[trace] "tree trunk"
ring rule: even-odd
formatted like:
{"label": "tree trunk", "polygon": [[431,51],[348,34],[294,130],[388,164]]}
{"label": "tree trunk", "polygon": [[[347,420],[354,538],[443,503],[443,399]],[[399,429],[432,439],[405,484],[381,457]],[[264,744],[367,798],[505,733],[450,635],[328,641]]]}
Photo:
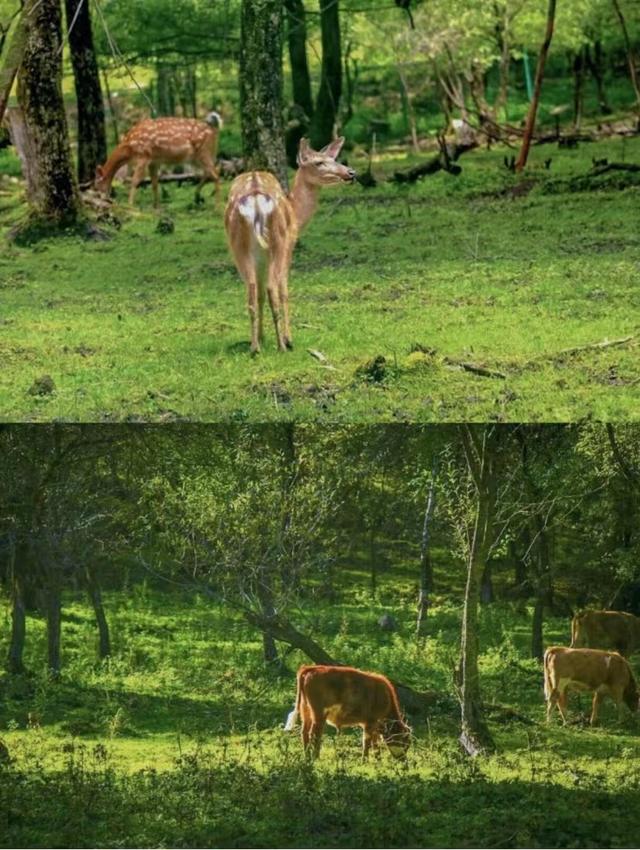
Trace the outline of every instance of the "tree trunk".
{"label": "tree trunk", "polygon": [[174,90],[172,68],[160,60],[156,66],[156,111],[159,116],[173,116],[175,113],[175,94]]}
{"label": "tree trunk", "polygon": [[[245,609],[243,613],[247,622],[263,631],[267,630],[278,639],[300,650],[305,654],[316,664],[335,666],[344,666],[342,662],[335,659],[310,637],[299,631],[289,622],[277,616],[267,618],[259,613]],[[436,692],[420,692],[389,677],[396,690],[402,706],[410,713],[424,715],[431,705],[443,702],[443,694]]]}
{"label": "tree trunk", "polygon": [[103,604],[101,587],[92,567],[87,567],[85,573],[87,584],[87,590],[89,598],[94,610],[99,636],[99,658],[103,660],[111,655],[111,649],[109,628]]}
{"label": "tree trunk", "polygon": [[[26,615],[24,599],[23,580],[21,576],[25,568],[24,559],[19,557],[21,546],[17,553],[15,544],[11,552],[11,560],[9,572],[10,582],[11,603],[12,607],[11,612],[12,625],[7,664],[8,671],[12,674],[19,674],[24,672],[23,656],[26,633]],[[21,562],[16,568],[16,555]]]}
{"label": "tree trunk", "polygon": [[492,577],[492,564],[490,560],[488,560],[482,574],[480,593],[480,600],[482,604],[490,604],[494,602],[494,591]]}
{"label": "tree trunk", "polygon": [[496,495],[492,451],[488,443],[491,437],[485,425],[482,430],[464,425],[461,432],[466,459],[476,487],[476,511],[474,527],[469,550],[462,625],[460,685],[461,725],[460,744],[469,755],[475,756],[494,746],[482,713],[478,664],[479,645],[478,632],[478,609],[481,578],[486,568],[490,546]]}
{"label": "tree trunk", "polygon": [[420,556],[420,565],[419,594],[416,627],[416,638],[419,642],[426,634],[426,619],[428,612],[430,594],[433,590],[433,568],[430,553],[431,522],[435,506],[435,488],[437,473],[437,460],[434,455],[432,466],[432,472],[423,521]]}
{"label": "tree trunk", "polygon": [[28,0],[23,7],[17,19],[14,23],[7,36],[0,56],[0,125],[3,118],[16,75],[23,60],[28,38],[28,20],[32,13],[31,9],[36,4],[38,0]]}
{"label": "tree trunk", "polygon": [[90,15],[90,0],[65,0],[67,29],[71,28],[69,34],[69,44],[74,75],[77,109],[77,123],[78,179],[81,184],[93,181],[97,166],[105,162],[107,152],[104,107],[97,61],[94,47]]}
{"label": "tree trunk", "polygon": [[377,591],[377,560],[376,551],[375,528],[372,526],[369,531],[369,556],[370,578],[370,589],[372,598],[375,598]]}
{"label": "tree trunk", "polygon": [[243,151],[246,170],[257,169],[267,169],[276,175],[286,190],[288,183],[282,112],[282,3],[277,0],[242,0],[241,13],[240,82],[240,99]]}
{"label": "tree trunk", "polygon": [[542,663],[544,653],[543,640],[543,629],[544,599],[540,591],[536,593],[532,624],[532,632],[531,657],[536,659]]}
{"label": "tree trunk", "polygon": [[22,174],[25,181],[27,197],[31,197],[37,194],[39,185],[38,178],[35,142],[30,134],[20,107],[9,107],[6,111],[5,118],[11,141],[15,149],[21,164]]}
{"label": "tree trunk", "polygon": [[608,115],[612,112],[609,104],[604,83],[604,79],[602,63],[602,46],[600,41],[596,41],[594,45],[594,52],[592,56],[589,46],[585,45],[584,52],[585,62],[595,82],[600,113],[602,115]]}
{"label": "tree trunk", "polygon": [[621,28],[623,35],[629,68],[630,76],[636,99],[636,105],[640,108],[640,79],[636,67],[636,59],[626,24],[626,21],[620,5],[619,0],[612,0],[613,6],[620,23]]}
{"label": "tree trunk", "polygon": [[[260,604],[262,615],[266,621],[272,620],[275,616],[276,612],[273,604],[273,590],[271,584],[272,577],[268,567],[261,568],[257,577],[257,594]],[[278,653],[273,633],[270,629],[263,630],[263,656],[265,664],[272,666],[278,662]]]}
{"label": "tree trunk", "polygon": [[309,120],[313,115],[313,104],[306,46],[306,16],[303,0],[285,0],[285,5],[287,16],[287,31],[289,55],[292,79],[293,102],[303,110]]}
{"label": "tree trunk", "polygon": [[528,111],[521,148],[515,167],[516,172],[520,172],[525,168],[534,131],[539,103],[547,56],[553,35],[554,29],[557,0],[548,0],[548,6],[545,38],[539,54],[536,72],[533,95]]}
{"label": "tree trunk", "polygon": [[318,150],[334,138],[334,131],[340,103],[342,80],[342,69],[340,31],[339,0],[320,0],[322,53],[321,78],[311,129],[311,145]]}
{"label": "tree trunk", "polygon": [[109,113],[111,117],[111,121],[113,133],[113,145],[118,146],[120,137],[117,114],[114,102],[112,98],[107,75],[106,70],[103,70],[103,79],[105,92],[109,108]]}
{"label": "tree trunk", "polygon": [[61,590],[55,580],[48,586],[45,592],[47,627],[48,668],[51,675],[55,678],[59,676],[61,668]]}
{"label": "tree trunk", "polygon": [[74,225],[80,217],[80,208],[69,148],[67,125],[61,86],[62,66],[61,18],[59,0],[40,0],[29,19],[27,43],[18,77],[18,93],[29,135],[33,138],[37,163],[38,185],[37,193],[29,198],[33,218],[42,224],[62,227]]}

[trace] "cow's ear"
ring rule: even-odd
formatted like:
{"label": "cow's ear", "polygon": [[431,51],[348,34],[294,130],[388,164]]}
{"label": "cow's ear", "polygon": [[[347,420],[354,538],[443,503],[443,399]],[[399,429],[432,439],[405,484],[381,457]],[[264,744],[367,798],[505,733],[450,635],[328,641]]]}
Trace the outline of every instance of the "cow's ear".
{"label": "cow's ear", "polygon": [[331,158],[336,159],[340,152],[344,144],[345,140],[345,136],[341,136],[334,140],[324,147],[321,151],[322,154]]}

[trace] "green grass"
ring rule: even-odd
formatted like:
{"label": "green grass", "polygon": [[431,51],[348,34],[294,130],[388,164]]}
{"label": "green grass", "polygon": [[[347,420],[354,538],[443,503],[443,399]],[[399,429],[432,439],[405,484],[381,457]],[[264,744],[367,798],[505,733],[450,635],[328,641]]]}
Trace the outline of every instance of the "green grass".
{"label": "green grass", "polygon": [[[444,696],[427,717],[413,717],[414,741],[406,765],[387,756],[361,764],[358,732],[327,733],[319,762],[313,767],[305,765],[298,736],[284,733],[281,727],[295,695],[293,671],[305,658],[295,651],[286,658],[291,671],[278,676],[263,670],[260,638],[237,618],[202,598],[184,598],[145,589],[107,595],[108,614],[114,639],[114,656],[107,665],[95,665],[93,617],[80,597],[67,597],[63,629],[64,671],[60,683],[49,682],[42,669],[45,645],[43,622],[37,618],[28,619],[30,676],[0,679],[0,733],[13,757],[10,765],[0,763],[0,846],[434,846],[631,847],[637,845],[640,738],[634,718],[619,722],[612,704],[605,704],[599,729],[584,725],[589,700],[574,698],[569,726],[544,723],[541,671],[527,655],[531,613],[503,604],[484,607],[481,618],[482,684],[497,748],[493,755],[470,761],[457,751],[457,713],[451,690],[451,666],[458,653],[460,609],[442,596],[430,613],[430,637],[426,650],[417,649],[412,640],[414,608],[410,584],[389,572],[373,602],[365,589],[345,592],[334,605],[306,600],[316,638],[337,656],[366,669],[381,669],[416,687],[440,690]],[[568,621],[553,618],[545,626],[546,643],[568,641]],[[392,611],[400,626],[392,636],[379,631],[375,621],[382,611]],[[510,717],[495,706],[512,706],[521,717]],[[0,655],[5,653],[7,634],[0,635]]]}
{"label": "green grass", "polygon": [[[640,252],[637,216],[640,181],[614,173],[595,180],[591,191],[577,191],[570,178],[587,173],[593,156],[640,161],[640,140],[616,139],[565,151],[546,146],[533,149],[528,178],[535,181],[520,197],[510,193],[519,182],[502,166],[503,148],[466,154],[461,177],[437,174],[410,188],[382,185],[369,191],[357,186],[327,192],[295,255],[290,281],[295,352],[277,353],[270,321],[263,355],[250,359],[244,290],[225,248],[220,209],[192,207],[192,188],[171,188],[163,209],[175,220],[175,234],[160,235],[147,191],[140,191],[141,209],[115,208],[124,221],[109,241],[85,242],[74,236],[20,248],[6,243],[0,249],[0,359],[0,408],[7,421],[75,420],[286,419],[464,421],[572,421],[584,417],[637,419],[638,343],[556,359],[560,350],[638,333]],[[0,183],[0,223],[10,226],[24,213],[13,183]],[[370,383],[358,376],[358,367],[380,354],[387,359],[382,383]],[[466,360],[505,373],[506,379],[473,375],[446,360]],[[29,394],[34,381],[46,373],[54,379],[55,391],[47,395]],[[385,159],[376,166],[379,174],[410,165],[412,159]],[[332,369],[310,357],[306,349],[321,350]],[[434,355],[411,354],[416,343],[435,351]],[[551,155],[550,172],[542,164]]]}

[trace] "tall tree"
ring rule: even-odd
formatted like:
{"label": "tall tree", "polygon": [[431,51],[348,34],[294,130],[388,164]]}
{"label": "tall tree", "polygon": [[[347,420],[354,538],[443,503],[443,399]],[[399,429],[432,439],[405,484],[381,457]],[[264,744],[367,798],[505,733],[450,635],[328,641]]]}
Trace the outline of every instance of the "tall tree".
{"label": "tall tree", "polygon": [[321,77],[310,133],[312,146],[318,150],[333,139],[335,125],[340,103],[342,84],[342,62],[340,28],[339,0],[320,0],[322,54]]}
{"label": "tall tree", "polygon": [[5,112],[16,75],[22,62],[28,35],[28,16],[32,13],[32,9],[37,0],[28,0],[19,12],[13,24],[2,30],[2,41],[0,45],[0,124]]}
{"label": "tall tree", "polygon": [[287,14],[287,32],[289,55],[292,79],[293,102],[300,107],[309,119],[313,114],[313,105],[310,76],[307,57],[306,42],[307,35],[306,26],[306,14],[303,0],[284,0]]}
{"label": "tall tree", "polygon": [[240,87],[240,99],[243,151],[247,169],[266,169],[274,172],[285,189],[288,185],[282,109],[282,43],[283,13],[282,0],[243,0],[241,10]]}
{"label": "tall tree", "polygon": [[619,21],[623,36],[629,68],[630,76],[636,99],[636,106],[640,108],[640,80],[636,66],[636,59],[627,26],[625,17],[621,6],[619,0],[612,0],[614,9]]}
{"label": "tall tree", "polygon": [[514,169],[519,172],[525,168],[534,131],[548,52],[550,47],[554,31],[557,0],[548,0],[545,37],[539,54],[535,78],[534,89],[527,116],[521,148]]}
{"label": "tall tree", "polygon": [[56,227],[66,227],[74,224],[80,219],[80,204],[73,172],[61,84],[62,68],[61,12],[59,0],[41,0],[34,5],[32,14],[28,18],[28,32],[22,64],[18,76],[18,96],[24,115],[25,123],[35,151],[37,174],[29,199],[33,222]]}
{"label": "tall tree", "polygon": [[93,180],[97,166],[105,161],[107,152],[104,108],[98,66],[94,47],[90,13],[90,0],[65,0],[67,27],[69,31],[69,44],[74,76],[77,108],[77,131],[78,179],[80,183],[86,183]]}
{"label": "tall tree", "polygon": [[462,425],[461,434],[467,467],[475,488],[474,520],[469,543],[462,629],[460,684],[461,726],[460,742],[468,755],[477,755],[494,745],[483,717],[481,701],[478,662],[479,647],[478,632],[478,609],[481,579],[486,566],[492,544],[497,494],[495,445],[497,438],[496,426],[477,426]]}

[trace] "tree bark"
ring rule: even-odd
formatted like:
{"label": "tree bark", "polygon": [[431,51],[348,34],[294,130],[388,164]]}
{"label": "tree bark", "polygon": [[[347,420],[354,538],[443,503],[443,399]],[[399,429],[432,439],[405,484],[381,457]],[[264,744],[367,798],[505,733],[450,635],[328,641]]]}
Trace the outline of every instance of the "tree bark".
{"label": "tree bark", "polygon": [[246,170],[267,169],[276,175],[286,190],[288,183],[282,112],[282,0],[242,0],[241,13],[240,82],[240,100],[243,150]]}
{"label": "tree bark", "polygon": [[313,103],[306,47],[306,14],[303,0],[285,0],[285,5],[287,16],[287,30],[288,46],[292,80],[293,102],[303,110],[309,120],[313,115]]}
{"label": "tree bark", "polygon": [[72,167],[61,83],[62,71],[61,12],[58,0],[40,0],[29,19],[27,40],[22,63],[18,76],[18,95],[29,134],[33,138],[37,163],[38,189],[29,199],[32,215],[44,224],[59,227],[72,226],[80,218],[80,206]]}
{"label": "tree bark", "polygon": [[492,438],[487,425],[477,429],[472,426],[464,425],[461,432],[466,461],[476,487],[476,503],[474,527],[469,550],[462,625],[460,685],[461,727],[460,742],[465,751],[472,756],[480,754],[494,746],[482,713],[478,664],[479,645],[478,634],[478,609],[481,579],[486,566],[490,548],[496,497],[493,450],[489,443]]}
{"label": "tree bark", "polygon": [[[311,659],[314,663],[333,666],[344,666],[343,662],[336,660],[322,647],[307,635],[299,631],[289,622],[277,616],[267,617],[255,611],[244,610],[243,614],[247,622],[263,631],[268,630],[278,639],[301,651]],[[402,706],[409,712],[413,714],[424,714],[433,704],[442,700],[444,696],[437,692],[419,692],[404,684],[396,681],[389,677],[396,690]]]}
{"label": "tree bark", "polygon": [[557,0],[549,0],[548,5],[545,38],[539,54],[536,72],[533,95],[528,111],[521,148],[515,166],[516,172],[520,172],[525,168],[534,131],[548,51],[552,40],[554,29]]}
{"label": "tree bark", "polygon": [[110,634],[108,623],[104,609],[100,584],[92,567],[87,567],[85,573],[87,584],[87,592],[95,614],[99,637],[99,645],[98,649],[99,657],[102,660],[110,656],[111,652]]}
{"label": "tree bark", "polygon": [[[23,560],[20,556],[22,547],[18,547],[18,552],[15,546],[12,548],[9,574],[10,578],[11,610],[12,627],[8,653],[7,667],[10,674],[19,674],[24,672],[23,657],[26,633],[26,614],[24,598],[23,580],[21,576],[25,566]],[[20,561],[16,568],[16,560]]]}
{"label": "tree bark", "polygon": [[[274,619],[276,613],[273,603],[273,591],[271,583],[272,579],[269,566],[261,568],[257,577],[257,595],[263,616],[267,622]],[[278,662],[278,653],[273,632],[267,627],[263,632],[263,658],[266,665],[272,666]]]}
{"label": "tree bark", "polygon": [[588,45],[585,46],[585,61],[596,84],[599,107],[601,115],[609,115],[612,111],[609,104],[604,83],[604,79],[602,63],[602,44],[598,39],[594,45],[594,50],[593,57]]}
{"label": "tree bark", "polygon": [[311,143],[314,148],[319,149],[330,142],[334,137],[334,131],[340,103],[342,83],[342,72],[339,5],[339,0],[320,0],[322,53],[321,78],[311,128]]}
{"label": "tree bark", "polygon": [[419,642],[426,634],[426,619],[428,612],[430,594],[433,590],[433,569],[430,552],[431,521],[435,507],[435,488],[437,473],[437,460],[434,455],[432,466],[432,472],[425,509],[421,539],[419,593],[416,627],[416,638]]}
{"label": "tree bark", "polygon": [[583,48],[582,48],[575,53],[573,65],[574,79],[574,96],[573,100],[574,114],[574,128],[577,132],[579,130],[582,118],[583,104],[583,88],[585,61]]}
{"label": "tree bark", "polygon": [[61,590],[54,578],[47,588],[45,592],[47,628],[48,668],[52,677],[56,678],[59,676],[61,668]]}
{"label": "tree bark", "polygon": [[73,25],[69,33],[69,44],[74,76],[77,108],[77,131],[78,179],[81,184],[93,181],[97,166],[106,160],[107,151],[104,108],[97,61],[93,41],[89,0],[65,0],[67,29]]}
{"label": "tree bark", "polygon": [[631,82],[633,87],[636,99],[636,106],[640,107],[640,79],[636,67],[636,59],[623,12],[619,0],[611,0],[620,24],[622,32],[626,50]]}

